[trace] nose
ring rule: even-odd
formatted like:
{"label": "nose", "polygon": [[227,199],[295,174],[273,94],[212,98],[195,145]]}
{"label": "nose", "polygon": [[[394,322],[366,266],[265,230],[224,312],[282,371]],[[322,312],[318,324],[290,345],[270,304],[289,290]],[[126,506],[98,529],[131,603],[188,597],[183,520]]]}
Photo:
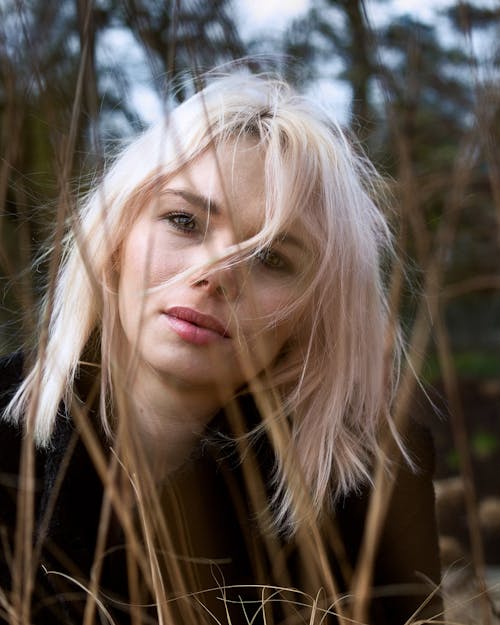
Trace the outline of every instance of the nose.
{"label": "nose", "polygon": [[238,267],[232,267],[222,266],[211,269],[205,274],[196,278],[193,283],[193,287],[199,289],[203,289],[209,293],[232,301],[237,297],[240,291],[238,273],[241,269]]}
{"label": "nose", "polygon": [[223,257],[229,249],[235,245],[236,239],[232,224],[215,227],[209,234],[203,245],[199,246],[196,253],[196,261],[200,263],[206,263],[211,266],[205,271],[201,269],[199,274],[195,275],[193,282],[194,287],[205,290],[211,294],[224,298],[231,301],[240,295],[244,277],[244,268],[242,264],[231,265],[228,260],[213,264],[214,257]]}

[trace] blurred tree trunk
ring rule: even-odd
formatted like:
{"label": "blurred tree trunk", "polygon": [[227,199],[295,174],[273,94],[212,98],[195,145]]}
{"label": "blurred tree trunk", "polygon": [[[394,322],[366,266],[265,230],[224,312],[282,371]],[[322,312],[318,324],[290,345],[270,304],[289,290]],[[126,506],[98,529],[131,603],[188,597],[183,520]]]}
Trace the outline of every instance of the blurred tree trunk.
{"label": "blurred tree trunk", "polygon": [[346,19],[348,36],[346,44],[346,62],[347,66],[346,77],[352,86],[352,114],[354,123],[365,137],[374,121],[371,103],[370,83],[374,75],[374,53],[371,33],[367,23],[363,0],[339,0],[338,5],[343,9]]}

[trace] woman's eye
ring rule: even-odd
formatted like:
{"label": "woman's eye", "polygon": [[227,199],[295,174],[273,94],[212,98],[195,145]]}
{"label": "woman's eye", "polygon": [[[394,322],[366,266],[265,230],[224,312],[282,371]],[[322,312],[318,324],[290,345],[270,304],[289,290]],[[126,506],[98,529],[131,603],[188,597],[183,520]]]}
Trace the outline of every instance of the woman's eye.
{"label": "woman's eye", "polygon": [[280,269],[284,268],[286,264],[282,256],[277,252],[269,248],[257,251],[256,256],[262,264],[263,263],[266,267],[273,269]]}
{"label": "woman's eye", "polygon": [[179,213],[169,213],[163,218],[167,221],[173,226],[178,229],[182,231],[188,232],[192,232],[196,230],[197,225],[195,216],[189,213]]}

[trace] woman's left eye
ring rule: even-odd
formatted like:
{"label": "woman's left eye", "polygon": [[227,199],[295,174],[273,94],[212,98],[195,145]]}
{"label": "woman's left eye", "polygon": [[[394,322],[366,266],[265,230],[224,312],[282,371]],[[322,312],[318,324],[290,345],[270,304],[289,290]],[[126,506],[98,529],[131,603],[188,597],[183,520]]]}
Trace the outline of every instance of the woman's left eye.
{"label": "woman's left eye", "polygon": [[165,215],[163,219],[167,221],[174,227],[179,230],[186,232],[194,232],[197,227],[196,217],[192,213],[176,212],[172,212]]}
{"label": "woman's left eye", "polygon": [[257,252],[256,256],[260,261],[264,265],[272,269],[280,269],[285,268],[286,264],[284,258],[277,252],[270,248],[266,248],[268,249],[263,249]]}

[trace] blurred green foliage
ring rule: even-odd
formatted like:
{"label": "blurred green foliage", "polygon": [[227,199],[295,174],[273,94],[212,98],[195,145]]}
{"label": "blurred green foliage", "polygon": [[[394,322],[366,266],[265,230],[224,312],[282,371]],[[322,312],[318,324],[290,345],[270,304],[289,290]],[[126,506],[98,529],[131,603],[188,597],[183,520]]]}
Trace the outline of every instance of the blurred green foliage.
{"label": "blurred green foliage", "polygon": [[[500,439],[497,433],[480,431],[472,434],[470,441],[471,454],[474,460],[481,462],[486,462],[493,458],[496,453],[500,448]],[[461,465],[460,460],[460,455],[456,449],[450,449],[446,455],[446,463],[449,469],[455,473],[459,471]]]}
{"label": "blurred green foliage", "polygon": [[[500,378],[500,356],[498,353],[483,351],[471,351],[464,352],[454,352],[453,356],[453,360],[456,371],[459,376],[468,379],[493,378],[495,379]],[[423,380],[428,384],[432,384],[438,381],[441,377],[441,371],[438,357],[433,353],[427,358],[423,373]]]}

